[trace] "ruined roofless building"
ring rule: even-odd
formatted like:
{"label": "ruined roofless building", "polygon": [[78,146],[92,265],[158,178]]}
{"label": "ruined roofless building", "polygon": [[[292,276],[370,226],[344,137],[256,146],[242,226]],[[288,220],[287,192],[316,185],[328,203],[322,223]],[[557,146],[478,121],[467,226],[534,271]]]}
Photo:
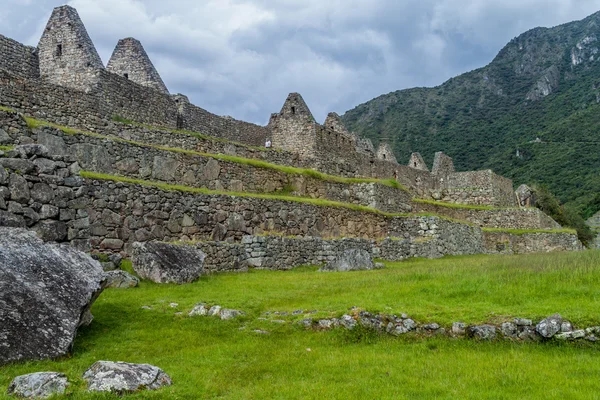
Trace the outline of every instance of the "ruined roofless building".
{"label": "ruined roofless building", "polygon": [[140,85],[153,88],[161,92],[168,94],[168,90],[166,86],[148,56],[141,43],[137,39],[131,38],[126,38],[119,41],[108,63],[107,68],[108,71],[126,78]]}
{"label": "ruined roofless building", "polygon": [[51,83],[80,90],[88,90],[93,84],[99,70],[104,69],[103,63],[80,18],[76,9],[69,6],[62,6],[54,9],[52,14],[45,28],[38,45],[40,76]]}

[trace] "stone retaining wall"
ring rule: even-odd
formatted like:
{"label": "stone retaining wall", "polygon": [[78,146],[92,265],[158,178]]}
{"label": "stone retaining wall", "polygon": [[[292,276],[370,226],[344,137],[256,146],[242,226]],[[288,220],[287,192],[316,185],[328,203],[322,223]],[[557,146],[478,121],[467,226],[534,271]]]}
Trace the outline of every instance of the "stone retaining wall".
{"label": "stone retaining wall", "polygon": [[525,208],[480,210],[476,209],[448,207],[446,206],[427,203],[413,202],[413,212],[427,212],[445,216],[455,219],[470,222],[478,226],[483,227],[507,229],[559,229],[562,227],[558,223],[537,208]]}
{"label": "stone retaining wall", "polygon": [[80,134],[67,134],[55,128],[44,127],[30,132],[31,139],[47,147],[51,154],[69,155],[85,170],[109,174],[116,174],[141,179],[233,192],[271,193],[284,191],[292,191],[294,196],[318,198],[372,207],[387,212],[411,212],[410,202],[412,197],[408,192],[378,183],[354,183],[350,184],[328,181],[298,174],[291,174],[272,169],[216,159],[211,157],[164,150]]}
{"label": "stone retaining wall", "polygon": [[24,78],[32,78],[39,77],[39,65],[36,48],[24,45],[12,39],[6,37],[0,34],[0,69],[13,71],[14,74]]}
{"label": "stone retaining wall", "polygon": [[561,251],[576,251],[583,250],[583,246],[576,235],[568,233],[540,233],[512,234],[505,232],[488,232],[484,231],[483,238],[483,242],[486,254],[516,254],[537,253]]}
{"label": "stone retaining wall", "polygon": [[315,237],[248,236],[244,236],[240,243],[226,244],[219,242],[200,242],[195,245],[207,254],[205,261],[205,268],[211,272],[236,271],[243,271],[249,268],[280,270],[287,270],[295,267],[309,265],[320,265],[334,259],[346,249],[362,249],[367,251],[375,258],[390,261],[398,261],[413,257],[436,258],[448,255],[478,254],[482,251],[478,233],[466,237],[458,243],[435,237],[425,240],[387,238],[379,241],[358,238],[326,239]]}

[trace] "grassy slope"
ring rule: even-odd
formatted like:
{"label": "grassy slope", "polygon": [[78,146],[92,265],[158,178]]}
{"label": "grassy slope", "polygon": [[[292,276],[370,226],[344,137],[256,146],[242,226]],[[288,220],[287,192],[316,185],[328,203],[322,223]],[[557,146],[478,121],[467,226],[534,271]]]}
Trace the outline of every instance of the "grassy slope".
{"label": "grassy slope", "polygon": [[[354,273],[317,273],[310,267],[288,272],[257,271],[246,274],[228,274],[205,277],[193,284],[180,286],[143,283],[138,289],[105,291],[93,307],[94,323],[83,331],[77,340],[72,358],[7,366],[0,370],[0,399],[12,376],[42,370],[64,371],[74,383],[74,399],[119,397],[85,395],[80,376],[89,365],[100,359],[145,362],[161,366],[174,380],[175,386],[158,392],[133,395],[127,398],[257,398],[470,398],[474,399],[523,398],[593,398],[600,389],[597,360],[600,353],[598,346],[587,345],[483,343],[462,340],[379,337],[367,332],[307,332],[293,326],[255,320],[265,311],[321,310],[320,315],[340,315],[355,305],[388,313],[406,312],[420,322],[436,321],[447,325],[456,320],[468,322],[498,321],[513,315],[540,318],[557,311],[581,325],[599,323],[600,251],[580,253],[499,257],[484,256],[421,260],[392,264],[386,270]],[[194,304],[201,301],[245,310],[250,314],[245,319],[234,321],[176,316],[177,311],[189,311]],[[257,335],[251,331],[257,328],[270,330],[271,335]],[[171,302],[179,303],[177,310],[166,306]],[[142,305],[152,305],[154,310],[140,310]]]}

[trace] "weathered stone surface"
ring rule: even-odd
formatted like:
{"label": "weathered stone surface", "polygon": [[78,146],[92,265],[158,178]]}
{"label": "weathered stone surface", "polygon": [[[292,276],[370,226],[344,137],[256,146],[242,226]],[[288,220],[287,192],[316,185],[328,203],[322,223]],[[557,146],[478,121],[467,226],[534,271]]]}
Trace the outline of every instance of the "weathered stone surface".
{"label": "weathered stone surface", "polygon": [[83,375],[83,379],[87,381],[89,391],[100,392],[114,392],[119,393],[132,392],[140,390],[155,390],[165,386],[170,386],[172,382],[169,376],[160,368],[147,364],[134,364],[122,362],[98,361],[89,368]]}
{"label": "weathered stone surface", "polygon": [[139,279],[133,275],[125,271],[121,270],[113,270],[105,273],[106,279],[106,288],[130,288],[138,286],[139,282]]}
{"label": "weathered stone surface", "polygon": [[10,212],[0,210],[0,227],[24,228],[27,226],[25,221],[23,217],[19,215],[16,215]]}
{"label": "weathered stone surface", "polygon": [[53,220],[46,220],[40,222],[32,228],[38,235],[42,240],[49,242],[61,242],[65,240],[67,236],[68,232],[67,226],[64,222]]}
{"label": "weathered stone surface", "polygon": [[9,180],[9,188],[11,195],[11,200],[24,204],[27,204],[30,199],[30,192],[29,188],[28,183],[25,178],[20,175],[16,174],[11,174]]}
{"label": "weathered stone surface", "polygon": [[206,304],[202,303],[198,303],[200,304],[195,305],[193,309],[189,312],[188,316],[204,316],[208,315],[209,308]]}
{"label": "weathered stone surface", "polygon": [[36,156],[39,157],[48,157],[49,151],[47,147],[43,145],[39,144],[26,144],[24,145],[15,146],[14,151],[17,153],[23,158],[28,158]]}
{"label": "weathered stone surface", "polygon": [[452,325],[452,333],[458,335],[464,335],[466,332],[466,324],[462,322],[454,322]]}
{"label": "weathered stone surface", "polygon": [[158,242],[151,242],[141,243],[137,242],[133,244],[132,257],[133,267],[137,274],[144,279],[148,279],[158,283],[175,283],[180,284],[192,282],[200,277],[204,270],[203,263],[204,265],[205,254],[193,246],[175,245]]}
{"label": "weathered stone surface", "polygon": [[541,321],[536,326],[536,332],[540,335],[545,338],[550,338],[559,332],[560,332],[563,321],[563,317],[559,314],[555,314]]}
{"label": "weathered stone surface", "polygon": [[17,158],[0,158],[0,166],[8,169],[13,171],[28,174],[34,172],[36,167],[34,163],[28,160]]}
{"label": "weathered stone surface", "polygon": [[101,266],[87,255],[67,246],[54,244],[45,244],[31,232],[9,228],[0,228],[0,322],[0,364],[14,361],[43,359],[63,356],[70,351],[77,329],[81,324],[82,317],[102,290],[104,276]]}
{"label": "weathered stone surface", "polygon": [[472,326],[468,328],[469,337],[470,336],[480,340],[492,340],[496,338],[496,327],[492,325],[482,325],[478,326]]}
{"label": "weathered stone surface", "polygon": [[60,395],[64,393],[69,384],[66,376],[63,374],[55,372],[40,372],[18,376],[9,385],[7,393],[10,395],[22,398],[47,398],[56,395]]}
{"label": "weathered stone surface", "polygon": [[359,249],[349,249],[346,250],[334,260],[322,267],[319,271],[337,271],[339,272],[363,270],[370,270],[374,269],[374,264],[371,255],[367,251]]}
{"label": "weathered stone surface", "polygon": [[245,312],[239,310],[229,309],[222,309],[219,316],[221,320],[227,320],[234,319],[241,316],[245,315]]}

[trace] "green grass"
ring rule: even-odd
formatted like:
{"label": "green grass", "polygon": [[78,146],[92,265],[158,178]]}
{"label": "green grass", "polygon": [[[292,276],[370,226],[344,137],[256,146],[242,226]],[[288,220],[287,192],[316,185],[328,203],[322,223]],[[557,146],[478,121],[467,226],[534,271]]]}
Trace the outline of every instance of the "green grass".
{"label": "green grass", "polygon": [[482,210],[498,210],[515,209],[519,209],[515,207],[499,207],[480,205],[459,204],[453,203],[447,203],[439,201],[424,199],[420,199],[416,198],[412,201],[416,203],[427,204],[442,207],[459,209]]}
{"label": "green grass", "polygon": [[8,112],[12,113],[16,113],[16,110],[13,109],[5,106],[1,106],[0,104],[0,111]]}
{"label": "green grass", "polygon": [[251,166],[256,168],[267,169],[287,174],[304,176],[324,181],[348,184],[373,183],[384,185],[408,192],[408,189],[393,179],[357,178],[347,178],[326,174],[315,170],[288,166],[284,166],[267,162],[260,160],[221,154],[206,153],[183,149],[144,143],[100,134],[96,133],[67,127],[29,117],[24,117],[28,126],[32,129],[46,126],[58,129],[68,134],[73,135],[80,134],[117,142],[127,143],[136,146],[152,148],[164,151],[187,154],[194,156],[207,157],[228,162]]}
{"label": "green grass", "polygon": [[559,234],[564,233],[575,235],[577,235],[577,231],[574,229],[570,229],[566,228],[562,229],[515,229],[493,228],[481,228],[485,232],[491,232],[506,233],[514,235],[523,235],[541,233]]}
{"label": "green grass", "polygon": [[[266,311],[320,310],[319,315],[339,315],[356,305],[387,313],[405,312],[420,322],[436,321],[446,326],[457,320],[472,323],[502,320],[517,316],[538,319],[558,311],[579,325],[599,324],[600,252],[588,252],[539,255],[454,257],[437,260],[419,260],[390,264],[383,270],[345,273],[318,273],[312,268],[300,268],[289,272],[256,271],[245,274],[223,274],[204,277],[196,283],[179,286],[142,282],[138,289],[106,289],[92,308],[94,322],[77,337],[72,356],[55,361],[27,362],[0,368],[0,399],[6,399],[5,390],[13,376],[38,371],[57,371],[66,373],[71,381],[71,399],[422,399],[528,399],[551,398],[586,399],[596,398],[600,388],[598,360],[600,345],[555,343],[521,344],[502,342],[482,343],[461,339],[380,336],[364,330],[320,332],[305,331],[293,325],[281,325],[256,319]],[[98,359],[157,364],[173,378],[174,386],[155,392],[144,392],[126,396],[86,394],[81,374]],[[215,318],[176,316],[175,312],[188,312],[198,301],[246,310],[249,316],[233,321],[221,321]],[[257,328],[271,332],[268,336],[252,333]],[[175,310],[168,306],[169,302],[180,303]],[[152,306],[154,310],[141,310],[144,305]]]}
{"label": "green grass", "polygon": [[0,151],[10,151],[14,149],[14,146],[0,146]]}

